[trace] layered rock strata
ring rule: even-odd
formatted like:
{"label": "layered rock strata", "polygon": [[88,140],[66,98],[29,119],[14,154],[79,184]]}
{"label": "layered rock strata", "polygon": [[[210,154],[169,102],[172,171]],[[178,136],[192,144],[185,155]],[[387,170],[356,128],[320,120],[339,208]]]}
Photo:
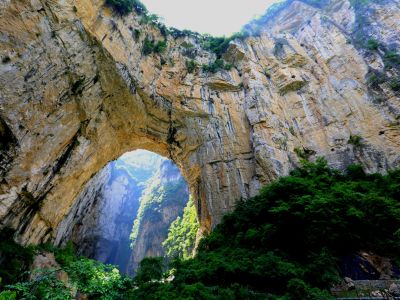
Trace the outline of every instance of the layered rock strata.
{"label": "layered rock strata", "polygon": [[[55,240],[64,220],[86,183],[110,161],[129,151],[140,148],[150,150],[174,160],[187,181],[198,210],[198,216],[203,230],[209,230],[218,223],[224,213],[233,209],[236,200],[255,195],[261,186],[289,172],[302,158],[313,159],[323,155],[333,167],[343,168],[352,163],[362,164],[366,170],[383,172],[400,166],[400,101],[396,86],[396,68],[388,68],[387,62],[395,61],[381,50],[369,51],[359,45],[357,35],[362,33],[365,40],[375,39],[392,54],[399,53],[400,19],[399,0],[373,2],[356,9],[347,0],[335,0],[320,9],[295,0],[263,24],[259,35],[233,41],[223,58],[235,66],[229,71],[221,70],[214,74],[198,69],[188,73],[186,62],[193,60],[199,65],[215,61],[215,55],[203,49],[194,37],[175,38],[152,25],[141,22],[141,16],[134,13],[124,16],[118,15],[101,0],[7,0],[0,3],[0,158],[0,224],[17,229],[16,239],[23,244]],[[167,48],[162,54],[143,55],[143,46],[149,38],[158,41],[167,40]],[[388,82],[372,81],[374,72],[386,75]]]}

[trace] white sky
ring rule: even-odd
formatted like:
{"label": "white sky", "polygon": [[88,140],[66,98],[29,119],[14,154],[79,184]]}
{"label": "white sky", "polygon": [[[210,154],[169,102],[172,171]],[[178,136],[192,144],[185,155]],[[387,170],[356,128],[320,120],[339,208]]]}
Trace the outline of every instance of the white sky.
{"label": "white sky", "polygon": [[208,33],[215,36],[226,35],[240,31],[241,27],[257,16],[263,14],[270,5],[276,2],[281,2],[278,0],[140,0],[146,6],[150,13],[156,14],[162,18],[164,24],[181,29],[187,29],[201,33]]}

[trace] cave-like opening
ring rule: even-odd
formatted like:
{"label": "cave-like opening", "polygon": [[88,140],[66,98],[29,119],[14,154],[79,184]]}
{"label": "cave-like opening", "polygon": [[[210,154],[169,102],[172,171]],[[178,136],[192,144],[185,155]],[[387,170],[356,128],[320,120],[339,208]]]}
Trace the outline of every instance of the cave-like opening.
{"label": "cave-like opening", "polygon": [[[152,152],[144,150],[136,150],[125,154],[110,162],[102,169],[86,184],[64,222],[68,222],[68,227],[61,240],[61,244],[72,242],[78,255],[82,255],[99,261],[103,263],[116,265],[122,273],[133,275],[141,260],[146,257],[155,257],[172,255],[181,257],[188,256],[193,249],[198,225],[197,219],[190,218],[191,224],[182,224],[183,220],[189,220],[187,214],[196,214],[196,210],[190,198],[188,184],[173,161]],[[177,226],[184,226],[189,227],[187,235],[182,236],[182,230],[177,237]],[[185,240],[185,250],[178,244],[176,238]]]}

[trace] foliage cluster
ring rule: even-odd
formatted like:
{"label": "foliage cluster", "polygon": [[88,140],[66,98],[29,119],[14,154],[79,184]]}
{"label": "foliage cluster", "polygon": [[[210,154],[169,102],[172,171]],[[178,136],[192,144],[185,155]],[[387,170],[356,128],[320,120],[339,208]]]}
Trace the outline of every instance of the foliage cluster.
{"label": "foliage cluster", "polygon": [[155,42],[155,41],[146,37],[143,44],[142,52],[144,55],[148,55],[152,53],[154,53],[158,54],[162,53],[166,50],[167,46],[167,41],[165,40]]}
{"label": "foliage cluster", "polygon": [[301,160],[306,160],[306,161],[310,159],[310,157],[316,153],[315,151],[307,148],[301,147],[297,147],[293,149],[295,153]]}
{"label": "foliage cluster", "polygon": [[123,14],[127,14],[131,12],[134,10],[139,14],[147,14],[147,10],[146,8],[140,0],[106,0],[106,4],[114,8],[118,13]]}
{"label": "foliage cluster", "polygon": [[[60,265],[62,269],[39,269],[28,272],[26,267],[25,277],[21,278],[12,278],[5,287],[7,289],[0,293],[0,299],[18,299],[37,300],[47,299],[55,300],[74,299],[73,295],[75,290],[86,295],[91,299],[120,299],[125,291],[132,288],[132,280],[126,277],[121,276],[116,268],[111,265],[106,265],[96,261],[82,257],[76,257],[71,242],[64,248],[57,248],[50,245],[46,244],[35,247],[24,248],[15,244],[13,245],[14,251],[24,249],[33,253],[48,252],[54,253],[57,261]],[[69,278],[69,282],[64,281],[57,275],[61,270],[66,272]],[[31,275],[32,280],[27,280],[27,275]],[[3,271],[3,263],[1,263],[1,268]],[[5,243],[1,240],[1,246]],[[17,274],[19,270],[14,270]]]}
{"label": "foliage cluster", "polygon": [[361,249],[398,259],[400,243],[400,205],[399,201],[400,179],[400,171],[392,172],[385,176],[377,174],[366,175],[360,166],[349,166],[346,175],[329,168],[323,160],[318,160],[316,164],[306,163],[303,167],[292,172],[291,176],[285,177],[264,188],[259,196],[239,203],[235,212],[224,217],[223,221],[209,236],[202,240],[195,258],[184,261],[175,261],[175,278],[171,283],[149,282],[134,292],[136,296],[147,295],[145,299],[299,299],[331,299],[328,289],[340,278],[339,260],[348,253],[355,253]]}
{"label": "foliage cluster", "polygon": [[161,212],[163,207],[169,206],[172,202],[179,205],[178,201],[181,201],[182,207],[186,204],[187,198],[181,196],[185,193],[186,186],[183,177],[180,181],[165,183],[167,184],[162,183],[157,173],[151,180],[151,184],[146,188],[142,195],[139,211],[133,225],[130,237],[132,247],[134,247],[138,234],[144,220],[155,223],[162,219]]}
{"label": "foliage cluster", "polygon": [[216,59],[215,61],[207,65],[203,65],[202,67],[203,71],[212,73],[216,73],[219,70],[225,70],[230,71],[228,70],[232,69],[233,65],[229,63],[225,63],[223,59]]}
{"label": "foliage cluster", "polygon": [[26,272],[32,262],[35,251],[33,247],[27,247],[25,248],[15,243],[12,238],[13,232],[11,229],[6,228],[0,231],[0,288],[3,286],[17,281],[26,279]]}
{"label": "foliage cluster", "polygon": [[377,51],[379,49],[380,45],[380,44],[377,40],[373,39],[368,39],[366,46],[367,49],[370,50]]}
{"label": "foliage cluster", "polygon": [[216,54],[217,58],[221,58],[228,48],[231,41],[237,39],[242,39],[248,36],[249,35],[244,32],[246,31],[240,31],[242,32],[235,33],[230,36],[226,37],[224,36],[220,37],[216,37],[209,35],[203,35],[203,38],[201,42],[201,46],[205,49],[210,51]]}
{"label": "foliage cluster", "polygon": [[197,232],[199,228],[199,224],[197,218],[197,213],[192,198],[190,198],[184,210],[183,216],[176,219],[170,226],[167,239],[163,243],[163,247],[165,251],[167,257],[172,260],[173,258],[188,259],[192,257],[193,249],[195,243],[196,237]]}
{"label": "foliage cluster", "polygon": [[188,73],[192,73],[197,69],[198,65],[195,60],[188,60],[184,63],[186,64],[186,68]]}
{"label": "foliage cluster", "polygon": [[362,146],[362,137],[359,135],[350,135],[348,142],[348,144],[352,144],[354,146],[358,147]]}

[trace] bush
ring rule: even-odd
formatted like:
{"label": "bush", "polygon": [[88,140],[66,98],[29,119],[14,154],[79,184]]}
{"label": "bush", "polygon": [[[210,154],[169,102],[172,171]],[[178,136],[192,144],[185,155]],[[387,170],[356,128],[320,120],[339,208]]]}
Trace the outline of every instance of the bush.
{"label": "bush", "polygon": [[106,0],[106,4],[114,8],[118,13],[122,14],[126,14],[131,13],[133,9],[139,14],[147,14],[147,10],[145,6],[138,0]]}
{"label": "bush", "polygon": [[74,299],[72,296],[71,291],[67,288],[63,282],[58,279],[54,270],[47,270],[43,271],[35,271],[35,279],[28,281],[17,283],[13,285],[7,287],[11,289],[18,295],[18,299],[40,300],[44,299],[53,300],[70,300]]}
{"label": "bush", "polygon": [[191,60],[187,61],[186,62],[186,68],[188,73],[192,73],[196,70],[198,66],[196,62],[197,61]]}
{"label": "bush", "polygon": [[0,231],[0,288],[4,285],[10,284],[26,278],[26,271],[28,271],[29,267],[32,262],[35,251],[33,247],[23,247],[15,243],[13,239],[13,230],[6,228]]}
{"label": "bush", "polygon": [[11,291],[8,290],[0,292],[0,300],[15,300],[16,298],[16,293],[15,291]]}
{"label": "bush", "polygon": [[310,149],[304,148],[303,147],[301,148],[297,147],[293,149],[295,153],[298,157],[299,158],[303,160],[309,160],[310,157],[316,153],[316,152]]}
{"label": "bush", "polygon": [[367,78],[367,82],[369,86],[375,90],[380,90],[380,84],[383,84],[386,80],[386,75],[377,71],[372,71],[368,73]]}
{"label": "bush", "polygon": [[183,216],[176,219],[170,226],[167,239],[162,244],[165,251],[166,255],[169,259],[179,258],[182,259],[186,259],[191,258],[193,254],[193,250],[195,243],[197,232],[199,228],[199,224],[197,218],[197,212],[193,202],[192,198],[190,198],[184,210]]}
{"label": "bush", "polygon": [[78,290],[86,294],[100,298],[113,299],[119,297],[127,282],[127,279],[121,276],[117,268],[111,265],[106,265],[96,261],[84,258],[81,258],[69,264],[65,269],[73,282],[77,285]]}
{"label": "bush", "polygon": [[144,258],[140,263],[135,280],[138,284],[143,284],[152,281],[158,281],[162,279],[164,266],[163,265],[163,258],[161,257],[147,257],[149,258]]}
{"label": "bush", "polygon": [[156,53],[158,54],[162,53],[166,50],[167,46],[167,41],[165,40],[156,42],[146,37],[144,41],[142,51],[143,55],[148,55],[152,53]]}
{"label": "bush", "polygon": [[397,92],[399,92],[400,90],[400,78],[394,78],[396,79],[392,79],[389,83],[390,88],[394,91]]}
{"label": "bush", "polygon": [[394,51],[387,51],[384,56],[384,61],[386,69],[387,68],[395,68],[400,67],[400,54]]}
{"label": "bush", "polygon": [[132,11],[133,5],[132,1],[130,0],[106,0],[106,4],[107,4],[112,7],[118,12],[122,14],[126,14]]}
{"label": "bush", "polygon": [[379,49],[380,45],[378,41],[373,39],[369,39],[367,42],[366,47],[367,49],[375,51]]}
{"label": "bush", "polygon": [[161,41],[157,41],[159,42],[155,43],[154,48],[154,53],[160,54],[161,53],[165,52],[165,51],[167,47],[167,41],[165,40]]}
{"label": "bush", "polygon": [[348,142],[348,144],[352,144],[354,146],[358,147],[362,146],[362,137],[358,135],[350,135]]}
{"label": "bush", "polygon": [[213,73],[215,73],[220,70],[225,70],[229,71],[233,66],[234,65],[226,63],[221,59],[216,59],[215,61],[207,65],[203,65],[202,67],[203,71]]}
{"label": "bush", "polygon": [[238,33],[236,33],[228,37],[215,37],[208,35],[203,36],[202,46],[203,48],[212,52],[216,54],[217,58],[217,59],[221,58],[222,54],[224,54],[228,48],[231,41],[238,38],[240,39],[246,37],[247,35],[246,33],[242,32]]}

